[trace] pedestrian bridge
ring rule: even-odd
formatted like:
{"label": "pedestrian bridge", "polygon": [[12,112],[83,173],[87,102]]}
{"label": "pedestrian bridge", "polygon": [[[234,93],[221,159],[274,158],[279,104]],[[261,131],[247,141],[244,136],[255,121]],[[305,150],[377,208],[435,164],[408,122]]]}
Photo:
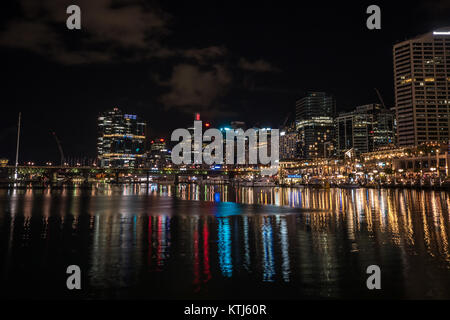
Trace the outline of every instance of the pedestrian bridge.
{"label": "pedestrian bridge", "polygon": [[[103,168],[91,166],[79,166],[75,167],[63,166],[17,166],[18,179],[23,182],[31,182],[50,183],[60,181],[72,181],[75,179],[86,182],[92,179],[104,180],[108,180],[117,182],[150,181],[154,178],[158,178],[165,177],[176,181],[183,177],[197,177],[206,178],[213,177],[230,179],[236,176],[252,174],[258,175],[260,170],[251,168],[227,169],[184,168],[166,168],[162,169],[148,168]],[[16,170],[15,166],[0,167],[0,183],[10,183],[15,181],[14,178]]]}

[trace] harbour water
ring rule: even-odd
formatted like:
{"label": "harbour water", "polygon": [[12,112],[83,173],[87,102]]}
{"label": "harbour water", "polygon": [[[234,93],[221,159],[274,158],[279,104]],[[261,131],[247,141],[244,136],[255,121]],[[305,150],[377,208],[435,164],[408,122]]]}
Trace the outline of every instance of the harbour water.
{"label": "harbour water", "polygon": [[[184,184],[179,186],[162,185],[98,186],[90,190],[73,188],[32,190],[0,189],[0,296],[4,299],[25,298],[46,299],[257,299],[374,298],[431,299],[450,298],[450,193],[442,191],[425,191],[406,189],[367,189],[259,188]],[[66,267],[77,264],[82,270],[82,289],[70,291],[66,286]],[[368,290],[366,268],[377,264],[381,270],[381,290]]]}

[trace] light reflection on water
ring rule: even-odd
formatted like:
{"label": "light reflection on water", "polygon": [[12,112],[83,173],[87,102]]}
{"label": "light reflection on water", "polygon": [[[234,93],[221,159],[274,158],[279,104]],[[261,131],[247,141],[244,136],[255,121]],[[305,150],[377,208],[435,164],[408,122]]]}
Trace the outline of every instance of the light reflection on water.
{"label": "light reflection on water", "polygon": [[[227,186],[181,185],[177,187],[160,185],[134,186],[100,186],[92,190],[69,189],[59,190],[0,190],[0,265],[2,272],[0,280],[1,295],[5,297],[120,298],[167,298],[262,297],[266,298],[343,297],[450,298],[449,214],[450,196],[444,192],[405,190],[343,189],[234,188]],[[65,291],[65,267],[76,263],[82,268],[84,289],[80,294]],[[382,293],[369,292],[365,286],[367,265],[376,264],[382,268]]]}

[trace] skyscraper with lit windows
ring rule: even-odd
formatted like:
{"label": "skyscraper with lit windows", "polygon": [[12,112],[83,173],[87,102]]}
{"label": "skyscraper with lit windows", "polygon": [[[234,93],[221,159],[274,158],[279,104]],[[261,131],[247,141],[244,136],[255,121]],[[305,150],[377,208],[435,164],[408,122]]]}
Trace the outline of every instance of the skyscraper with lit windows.
{"label": "skyscraper with lit windows", "polygon": [[279,156],[280,160],[296,159],[299,155],[299,135],[297,131],[294,123],[289,125],[282,128],[280,132],[279,143]]}
{"label": "skyscraper with lit windows", "polygon": [[157,168],[162,168],[167,164],[171,163],[170,155],[171,151],[168,150],[166,140],[163,138],[158,138],[150,141],[150,148],[147,153],[146,160],[146,167]]}
{"label": "skyscraper with lit windows", "polygon": [[299,156],[306,159],[323,158],[329,157],[334,153],[333,146],[335,103],[333,96],[324,92],[308,92],[307,95],[296,102],[296,126],[299,136]]}
{"label": "skyscraper with lit windows", "polygon": [[341,156],[350,149],[353,149],[356,155],[373,151],[380,147],[386,146],[394,143],[394,115],[392,111],[384,108],[378,104],[369,104],[358,106],[354,111],[339,114],[335,119],[336,131],[335,129],[336,139],[336,148],[337,154]]}
{"label": "skyscraper with lit windows", "polygon": [[426,142],[437,141],[448,141],[450,137],[449,127],[450,121],[450,27],[438,30],[395,44],[393,48],[395,95],[395,108],[397,123],[397,141],[400,146],[418,145]]}
{"label": "skyscraper with lit windows", "polygon": [[97,145],[98,155],[100,166],[105,167],[135,167],[142,163],[145,152],[145,141],[146,123],[138,118],[136,115],[128,114],[123,114],[117,107],[112,110],[107,111],[99,115],[98,120],[98,129],[99,133]]}

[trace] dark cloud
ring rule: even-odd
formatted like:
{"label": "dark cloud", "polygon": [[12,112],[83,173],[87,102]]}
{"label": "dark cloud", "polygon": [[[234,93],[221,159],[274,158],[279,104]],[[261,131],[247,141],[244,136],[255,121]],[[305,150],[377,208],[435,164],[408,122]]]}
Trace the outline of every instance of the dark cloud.
{"label": "dark cloud", "polygon": [[170,88],[168,92],[162,96],[160,100],[167,109],[175,108],[186,113],[200,112],[214,116],[224,112],[219,110],[220,106],[219,98],[223,96],[227,91],[232,81],[232,77],[230,73],[223,65],[215,64],[207,68],[202,67],[190,64],[180,64],[175,66],[169,80],[164,82],[159,83]]}
{"label": "dark cloud", "polygon": [[[172,73],[162,81],[160,71],[152,71],[154,84],[161,86],[168,91],[159,96],[158,100],[166,110],[175,109],[188,113],[199,111],[212,116],[229,115],[228,109],[222,100],[233,86],[233,80],[238,77],[242,70],[258,73],[280,71],[266,60],[260,59],[252,62],[244,58],[233,58],[233,54],[222,44],[208,45],[199,48],[191,47],[183,48],[164,45],[171,36],[172,16],[153,3],[129,0],[40,0],[19,0],[21,15],[6,21],[4,30],[0,35],[0,46],[23,49],[30,51],[63,65],[98,64],[137,62],[152,60],[158,65],[162,60],[168,66]],[[70,30],[66,29],[67,7],[73,3],[81,7],[81,30]]]}
{"label": "dark cloud", "polygon": [[198,49],[188,49],[180,52],[183,57],[195,59],[198,63],[203,64],[211,61],[220,57],[226,56],[228,54],[228,50],[223,46],[209,46],[211,47],[207,47]]}
{"label": "dark cloud", "polygon": [[280,70],[272,65],[268,62],[262,59],[257,60],[253,62],[251,62],[244,58],[239,59],[239,66],[244,70],[258,72],[279,72]]}
{"label": "dark cloud", "polygon": [[[27,49],[64,64],[96,63],[110,62],[122,58],[120,53],[126,50],[133,50],[133,55],[127,55],[125,59],[139,59],[153,57],[165,57],[173,55],[172,51],[162,46],[160,42],[161,38],[169,33],[167,26],[170,19],[169,15],[156,7],[149,8],[135,1],[92,0],[80,0],[75,3],[81,7],[81,30],[68,30],[65,25],[67,17],[66,8],[74,2],[70,0],[62,0],[58,1],[44,0],[39,1],[29,0],[21,0],[20,3],[23,14],[21,18],[12,20],[7,24],[6,29],[0,36],[0,45],[17,48]],[[73,35],[79,36],[79,45],[75,48],[70,42]]]}

